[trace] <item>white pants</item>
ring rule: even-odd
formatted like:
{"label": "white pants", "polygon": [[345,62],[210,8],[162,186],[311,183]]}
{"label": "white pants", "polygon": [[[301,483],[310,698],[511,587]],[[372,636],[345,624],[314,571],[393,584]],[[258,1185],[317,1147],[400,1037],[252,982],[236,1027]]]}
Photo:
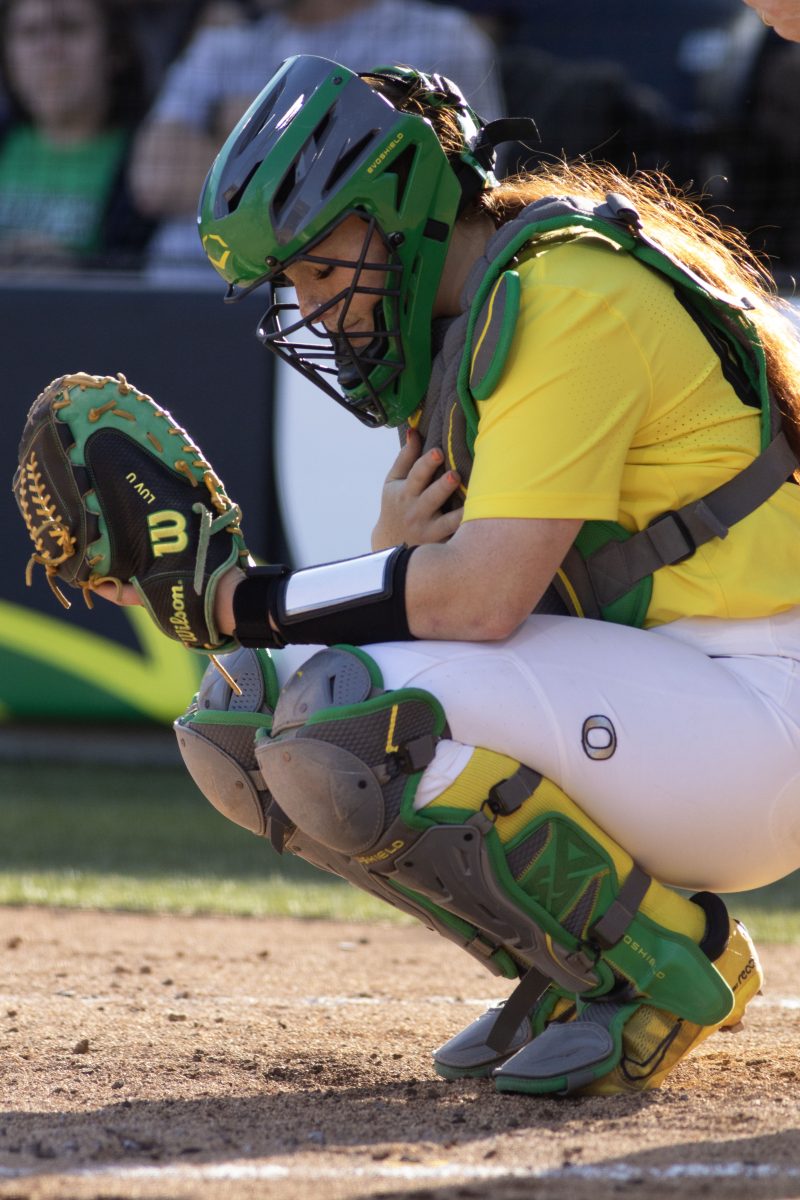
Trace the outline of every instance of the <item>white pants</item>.
{"label": "white pants", "polygon": [[[661,881],[685,888],[735,892],[765,885],[800,867],[800,609],[779,617],[750,621],[685,620],[650,631],[573,618],[533,616],[503,643],[407,642],[364,647],[381,667],[386,688],[414,686],[428,690],[442,702],[454,742],[499,751],[522,761],[554,781],[643,867]],[[431,799],[460,772],[464,757],[445,744],[423,777],[420,791]],[[280,653],[282,679],[310,652],[306,646]]]}

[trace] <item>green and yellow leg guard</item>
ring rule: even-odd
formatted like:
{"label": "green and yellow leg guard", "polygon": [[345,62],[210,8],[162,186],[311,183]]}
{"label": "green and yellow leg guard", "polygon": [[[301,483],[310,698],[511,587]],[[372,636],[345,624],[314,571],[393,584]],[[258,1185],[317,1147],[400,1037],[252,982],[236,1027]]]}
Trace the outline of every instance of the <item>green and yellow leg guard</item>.
{"label": "green and yellow leg guard", "polygon": [[562,946],[572,955],[592,960],[599,975],[609,967],[614,978],[610,987],[577,987],[578,994],[597,995],[626,987],[630,996],[646,995],[699,1024],[724,1019],[734,1005],[730,989],[708,960],[717,951],[715,936],[706,936],[710,916],[715,932],[723,910],[721,903],[704,895],[691,902],[643,874],[628,855],[575,805],[557,785],[502,755],[477,748],[460,777],[431,803],[408,818],[415,823],[431,822],[446,833],[463,824],[470,829],[480,825],[486,854],[495,878],[522,913],[531,916],[545,930],[551,956],[562,963]]}
{"label": "green and yellow leg guard", "polygon": [[509,958],[524,981],[504,1007],[489,1040],[499,1050],[549,985],[585,1000],[613,994],[625,1005],[643,998],[703,1027],[724,1020],[734,1005],[730,986],[710,962],[715,927],[709,935],[707,917],[719,912],[708,898],[701,907],[653,881],[553,783],[532,769],[491,751],[475,749],[460,776],[430,803],[415,809],[416,790],[440,740],[449,736],[444,712],[434,697],[419,688],[385,691],[377,668],[363,651],[336,647],[313,656],[281,692],[270,731],[257,735],[255,753],[265,784],[291,823],[313,840],[349,860],[363,875],[362,885],[386,898],[389,893],[478,930],[482,943]]}
{"label": "green and yellow leg guard", "polygon": [[745,927],[732,921],[727,944],[714,965],[734,992],[734,1008],[724,1020],[704,1027],[641,1000],[623,1004],[601,998],[581,1005],[575,1019],[568,1025],[549,1024],[536,1041],[529,1039],[493,1070],[496,1089],[502,1092],[564,1095],[577,1092],[586,1095],[608,1095],[634,1093],[657,1088],[677,1064],[718,1029],[732,1030],[740,1026],[747,1004],[761,989],[763,976],[757,952]]}

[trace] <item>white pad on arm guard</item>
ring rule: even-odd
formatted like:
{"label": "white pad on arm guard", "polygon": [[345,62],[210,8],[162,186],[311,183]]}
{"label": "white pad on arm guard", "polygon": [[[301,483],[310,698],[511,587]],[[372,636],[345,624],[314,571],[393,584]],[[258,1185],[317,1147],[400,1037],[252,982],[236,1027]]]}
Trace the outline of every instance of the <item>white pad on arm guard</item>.
{"label": "white pad on arm guard", "polygon": [[345,606],[387,598],[391,593],[392,580],[391,567],[393,559],[397,556],[397,546],[386,550],[332,563],[303,568],[292,572],[287,579],[278,616],[282,623],[300,619],[312,613],[316,615],[336,611]]}

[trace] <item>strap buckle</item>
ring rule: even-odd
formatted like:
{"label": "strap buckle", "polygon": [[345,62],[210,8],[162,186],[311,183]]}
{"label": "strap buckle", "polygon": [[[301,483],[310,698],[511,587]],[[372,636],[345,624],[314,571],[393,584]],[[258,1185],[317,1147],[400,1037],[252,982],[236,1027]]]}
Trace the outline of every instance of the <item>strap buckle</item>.
{"label": "strap buckle", "polygon": [[517,811],[536,789],[542,781],[541,773],[523,765],[514,774],[489,788],[488,798],[485,802],[496,817],[510,815]]}
{"label": "strap buckle", "polygon": [[601,917],[590,927],[589,934],[590,941],[602,951],[608,950],[621,940],[636,915],[652,881],[650,876],[634,863],[625,882],[620,889],[616,898]]}
{"label": "strap buckle", "polygon": [[[663,565],[676,565],[690,559],[697,551],[697,544],[688,527],[677,511],[669,510],[655,518],[646,526],[648,537],[656,551]],[[678,537],[684,542],[683,548],[679,546]]]}
{"label": "strap buckle", "polygon": [[403,773],[409,775],[425,769],[433,759],[436,751],[436,746],[439,739],[430,734],[426,734],[403,744],[395,752],[394,757]]}

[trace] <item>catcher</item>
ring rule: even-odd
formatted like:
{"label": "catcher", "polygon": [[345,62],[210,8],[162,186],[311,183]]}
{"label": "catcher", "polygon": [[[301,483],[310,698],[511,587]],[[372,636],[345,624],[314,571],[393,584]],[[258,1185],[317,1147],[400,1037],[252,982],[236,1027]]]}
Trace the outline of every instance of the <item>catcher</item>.
{"label": "catcher", "polygon": [[450,81],[397,66],[360,77],[326,59],[299,56],[286,62],[229,136],[204,185],[199,222],[204,248],[234,298],[264,285],[270,296],[258,337],[365,423],[399,427],[403,444],[384,489],[371,555],[304,570],[251,565],[239,531],[239,513],[188,438],[183,468],[166,453],[163,421],[146,431],[123,380],[61,379],[36,402],[23,440],[16,492],[47,576],[124,603],[145,603],[164,630],[194,649],[223,654],[175,729],[188,768],[211,802],[233,821],[408,911],[516,984],[508,998],[434,1053],[439,1074],[489,1076],[501,1092],[607,1094],[653,1088],[706,1036],[737,1024],[763,979],[753,943],[716,893],[758,887],[800,866],[800,491],[795,483],[800,355],[790,326],[748,250],[655,178],[623,179],[600,167],[559,164],[499,183],[492,171],[496,144],[526,135],[519,122],[482,123]]}

